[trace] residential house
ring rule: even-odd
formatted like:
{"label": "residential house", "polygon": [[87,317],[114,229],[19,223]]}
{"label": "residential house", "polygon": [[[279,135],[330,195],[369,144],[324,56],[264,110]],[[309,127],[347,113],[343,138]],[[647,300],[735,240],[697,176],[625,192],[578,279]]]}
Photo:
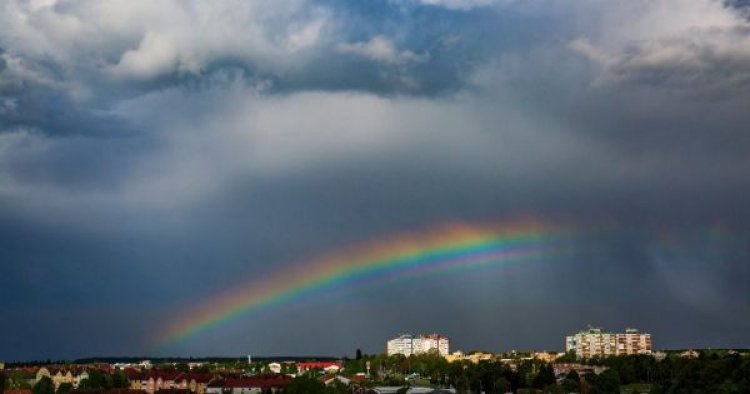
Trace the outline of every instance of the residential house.
{"label": "residential house", "polygon": [[83,369],[82,369],[78,371],[77,371],[74,377],[74,381],[73,386],[75,388],[79,388],[82,381],[88,379],[89,379],[89,374],[87,370]]}
{"label": "residential house", "polygon": [[187,373],[180,376],[175,382],[175,388],[182,389],[186,389],[193,393],[200,394],[205,394],[208,384],[216,377],[212,374],[208,373]]}
{"label": "residential house", "polygon": [[348,386],[352,383],[352,379],[346,377],[341,375],[325,374],[318,379],[327,386],[334,384],[335,382],[339,382],[346,386]]}
{"label": "residential house", "polygon": [[256,394],[265,392],[269,390],[274,393],[282,391],[292,381],[291,377],[284,375],[261,375],[259,376],[229,379],[222,381],[217,380],[209,383],[206,390],[206,394]]}
{"label": "residential house", "polygon": [[586,365],[578,363],[554,363],[553,366],[553,370],[555,375],[558,380],[561,380],[565,378],[566,375],[572,371],[576,371],[581,376],[586,374],[593,373],[597,375],[608,369],[607,367],[603,366],[598,366]]}
{"label": "residential house", "polygon": [[175,381],[184,373],[175,371],[150,371],[141,378],[141,389],[145,391],[149,394],[153,394],[160,390],[175,388]]}
{"label": "residential house", "polygon": [[72,387],[77,388],[76,376],[68,369],[52,369],[48,372],[51,374],[51,379],[55,387],[55,391],[63,384],[70,384]]}
{"label": "residential house", "polygon": [[276,362],[272,362],[267,365],[269,370],[273,373],[277,374],[281,373],[281,371],[282,367],[280,363]]}
{"label": "residential house", "polygon": [[679,355],[684,358],[695,358],[699,357],[699,353],[696,351],[692,349],[688,349],[688,350],[681,352]]}
{"label": "residential house", "polygon": [[308,371],[321,370],[327,373],[332,373],[334,374],[338,372],[342,369],[343,365],[342,361],[325,361],[323,362],[301,362],[297,363],[297,369],[299,374],[302,374]]}
{"label": "residential house", "polygon": [[34,384],[46,377],[51,379],[52,375],[52,374],[48,368],[43,366],[43,367],[38,368],[35,373],[36,379],[35,377],[35,382]]}

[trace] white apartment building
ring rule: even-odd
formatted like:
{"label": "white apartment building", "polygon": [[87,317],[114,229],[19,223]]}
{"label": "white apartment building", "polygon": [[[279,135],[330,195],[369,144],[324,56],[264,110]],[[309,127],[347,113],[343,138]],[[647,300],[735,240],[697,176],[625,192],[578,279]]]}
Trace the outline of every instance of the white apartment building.
{"label": "white apartment building", "polygon": [[651,334],[646,333],[640,333],[637,329],[627,328],[624,334],[617,334],[617,354],[620,355],[643,354],[652,354]]}
{"label": "white apartment building", "polygon": [[449,355],[449,338],[438,334],[421,335],[417,336],[410,334],[404,334],[396,338],[387,341],[387,355],[402,354],[408,357],[413,354],[421,354],[435,351],[442,356]]}
{"label": "white apartment building", "polygon": [[582,358],[603,357],[624,355],[641,354],[652,354],[651,339],[651,335],[647,333],[641,333],[636,329],[629,328],[623,333],[617,333],[605,332],[598,328],[589,328],[571,336],[566,336],[566,351],[574,351],[577,358]]}

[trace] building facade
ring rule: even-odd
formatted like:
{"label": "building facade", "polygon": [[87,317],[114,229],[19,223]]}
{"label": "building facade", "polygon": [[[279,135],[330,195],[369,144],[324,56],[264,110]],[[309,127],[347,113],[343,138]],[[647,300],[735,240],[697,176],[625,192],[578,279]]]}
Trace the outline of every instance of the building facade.
{"label": "building facade", "polygon": [[405,334],[387,341],[386,351],[388,355],[402,354],[408,357],[413,354],[421,354],[434,352],[442,356],[449,355],[449,338],[438,334],[421,335],[417,336],[409,334]]}
{"label": "building facade", "polygon": [[578,358],[606,357],[623,355],[644,354],[651,354],[652,350],[651,335],[647,333],[642,333],[635,329],[629,328],[625,330],[625,333],[616,333],[606,332],[599,328],[590,328],[581,331],[573,335],[566,337],[566,351],[573,351]]}

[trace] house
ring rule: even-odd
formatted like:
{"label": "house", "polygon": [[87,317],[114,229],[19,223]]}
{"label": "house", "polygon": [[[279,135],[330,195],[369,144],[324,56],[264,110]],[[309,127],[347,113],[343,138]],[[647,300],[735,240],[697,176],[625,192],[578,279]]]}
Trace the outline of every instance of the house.
{"label": "house", "polygon": [[56,391],[62,384],[70,384],[72,387],[77,388],[78,382],[76,381],[76,377],[70,370],[60,369],[52,369],[48,372],[51,374],[51,379],[54,385]]}
{"label": "house", "polygon": [[273,362],[268,364],[268,369],[273,373],[277,374],[281,373],[281,371],[282,367],[280,363],[276,362]]}
{"label": "house", "polygon": [[494,358],[494,354],[490,353],[478,352],[474,352],[465,357],[473,363],[477,364],[481,361],[486,361],[491,360]]}
{"label": "house", "polygon": [[144,380],[144,376],[138,369],[132,368],[126,368],[122,371],[128,379],[130,383],[130,388],[134,390],[142,390],[143,386],[142,381]]}
{"label": "house", "polygon": [[597,375],[609,368],[602,366],[596,366],[586,365],[578,363],[553,363],[553,368],[555,376],[559,379],[564,379],[570,371],[575,371],[581,376],[586,374],[593,373]]}
{"label": "house", "polygon": [[308,371],[315,370],[321,370],[330,373],[334,374],[338,372],[342,369],[343,365],[342,361],[328,361],[326,362],[301,362],[297,363],[297,369],[299,374],[302,374]]}
{"label": "house", "polygon": [[41,380],[45,377],[46,377],[51,379],[52,375],[50,371],[47,367],[41,367],[36,370],[35,374],[36,378],[35,379],[35,383],[40,381]]}
{"label": "house", "polygon": [[272,392],[280,392],[291,382],[292,378],[285,375],[259,375],[259,376],[229,379],[222,381],[217,380],[209,383],[206,390],[206,394],[253,394],[265,392],[269,390]]}
{"label": "house", "polygon": [[549,363],[565,355],[565,353],[551,352],[541,351],[543,352],[531,352],[532,357],[535,359],[540,360],[544,362]]}
{"label": "house", "polygon": [[346,377],[341,375],[334,375],[328,374],[320,377],[319,380],[323,382],[326,386],[329,386],[335,383],[335,382],[339,382],[346,386],[348,386],[352,383],[352,379]]}
{"label": "house", "polygon": [[89,375],[88,371],[84,370],[80,370],[75,374],[74,379],[73,386],[74,388],[78,388],[83,380],[89,379]]}
{"label": "house", "polygon": [[687,349],[689,350],[684,351],[679,354],[680,357],[687,358],[695,358],[699,357],[699,353],[696,351],[692,349]]}
{"label": "house", "polygon": [[192,393],[201,394],[205,394],[208,384],[216,377],[212,374],[208,373],[187,373],[182,375],[175,380],[175,388],[188,390]]}
{"label": "house", "polygon": [[175,381],[178,380],[183,373],[175,371],[154,371],[152,370],[145,374],[141,379],[141,385],[140,389],[145,391],[149,394],[153,394],[160,390],[175,388]]}

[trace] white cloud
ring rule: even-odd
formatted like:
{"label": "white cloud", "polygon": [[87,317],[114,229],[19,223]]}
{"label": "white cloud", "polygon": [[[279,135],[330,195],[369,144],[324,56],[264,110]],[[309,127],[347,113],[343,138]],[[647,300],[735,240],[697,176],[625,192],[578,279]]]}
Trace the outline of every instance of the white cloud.
{"label": "white cloud", "polygon": [[268,70],[282,70],[289,64],[304,61],[304,51],[320,44],[321,38],[330,24],[330,17],[325,9],[311,4],[306,0],[252,1],[216,1],[212,2],[167,0],[156,2],[141,0],[85,1],[69,2],[9,0],[0,5],[0,48],[31,61],[54,61],[71,77],[89,73],[100,73],[120,78],[148,78],[171,72],[197,72],[213,61],[225,58],[240,59],[258,68]]}
{"label": "white cloud", "polygon": [[598,81],[644,83],[652,85],[671,85],[681,87],[703,87],[726,88],[735,85],[750,82],[750,22],[734,9],[714,0],[658,0],[646,2],[628,2],[610,3],[599,10],[600,24],[568,43],[570,49],[601,66],[603,74]]}
{"label": "white cloud", "polygon": [[499,2],[499,0],[416,0],[420,3],[424,5],[444,7],[445,8],[457,10],[466,10],[478,7],[488,6],[493,5]]}
{"label": "white cloud", "polygon": [[365,42],[347,43],[342,43],[337,46],[337,50],[341,53],[348,53],[357,55],[379,62],[389,64],[402,64],[423,62],[429,59],[429,54],[425,53],[421,54],[417,54],[409,50],[398,51],[392,41],[382,35],[378,35]]}

